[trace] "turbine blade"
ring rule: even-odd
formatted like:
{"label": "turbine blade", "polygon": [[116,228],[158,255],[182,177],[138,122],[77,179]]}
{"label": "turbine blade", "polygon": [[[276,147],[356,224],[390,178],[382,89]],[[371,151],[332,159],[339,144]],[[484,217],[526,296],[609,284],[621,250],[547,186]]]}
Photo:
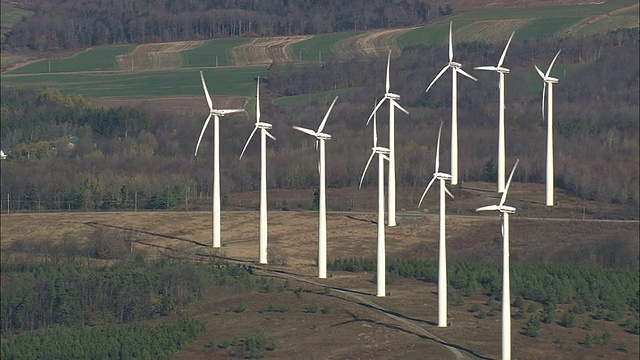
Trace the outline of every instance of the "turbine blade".
{"label": "turbine blade", "polygon": [[542,116],[543,122],[545,119],[545,106],[546,90],[547,84],[545,81],[543,85],[542,102]]}
{"label": "turbine blade", "polygon": [[374,118],[375,115],[377,111],[382,105],[386,99],[386,98],[383,97],[377,104],[374,108],[374,109],[368,119],[366,125],[368,125],[371,119]]}
{"label": "turbine blade", "polygon": [[373,150],[367,162],[365,167],[360,181],[359,188],[361,188],[362,184],[368,168],[375,154],[375,150],[374,152]]}
{"label": "turbine blade", "polygon": [[260,101],[259,90],[260,78],[259,75],[257,79],[256,104],[256,121],[257,123],[260,122]]}
{"label": "turbine blade", "polygon": [[323,131],[325,125],[330,113],[338,98],[338,96],[336,96],[333,101],[323,119],[317,131],[319,133]]}
{"label": "turbine blade", "polygon": [[422,202],[425,196],[429,189],[435,181],[436,179],[435,175],[430,181],[425,189],[419,202],[418,208],[420,208]]}
{"label": "turbine blade", "polygon": [[242,113],[246,111],[243,109],[225,109],[223,110],[216,110],[218,114],[223,115],[225,115],[235,113]]}
{"label": "turbine blade", "polygon": [[409,113],[408,111],[401,106],[394,100],[390,100],[390,101],[395,107],[403,112],[408,115]]}
{"label": "turbine blade", "polygon": [[292,126],[293,128],[294,129],[307,134],[315,137],[316,136],[316,132],[312,130],[296,126]]}
{"label": "turbine blade", "polygon": [[376,147],[377,145],[377,123],[376,118],[374,118],[373,127],[373,147]]}
{"label": "turbine blade", "polygon": [[478,79],[469,74],[460,68],[457,68],[454,70],[461,74],[469,78],[474,81],[477,81]]}
{"label": "turbine blade", "polygon": [[277,139],[274,136],[265,129],[264,131],[265,131],[266,136],[270,137],[271,139],[275,141]]}
{"label": "turbine blade", "polygon": [[202,138],[205,131],[212,115],[210,113],[204,124],[199,137],[195,150],[194,156],[197,156],[198,149]]}
{"label": "turbine blade", "polygon": [[440,146],[441,132],[443,124],[443,122],[441,122],[439,129],[437,144],[436,158],[435,161],[435,169],[434,173],[438,173],[439,169],[439,156]]}
{"label": "turbine blade", "polygon": [[544,80],[546,76],[545,75],[537,66],[538,65],[534,65],[534,66],[540,77]]}
{"label": "turbine blade", "polygon": [[210,111],[213,111],[213,106],[212,101],[207,88],[206,85],[203,75],[203,73],[204,72],[200,71],[201,78],[203,86],[204,91],[206,98]]}
{"label": "turbine blade", "polygon": [[507,182],[505,186],[504,192],[503,194],[499,205],[501,206],[505,203],[509,187],[513,176],[517,166],[518,166],[519,160],[518,158],[512,170]]}
{"label": "turbine blade", "polygon": [[504,61],[508,48],[513,37],[515,33],[515,30],[511,35],[507,43],[500,59],[497,66],[500,67],[501,67]]}
{"label": "turbine blade", "polygon": [[389,93],[390,89],[390,62],[391,50],[389,49],[388,59],[386,73],[386,89],[385,93]]}
{"label": "turbine blade", "polygon": [[476,209],[477,212],[484,211],[499,211],[499,206],[497,205],[491,205],[482,207]]}
{"label": "turbine blade", "polygon": [[258,128],[256,125],[253,130],[248,138],[248,139],[244,147],[240,156],[240,159],[242,159],[242,157],[251,139],[257,130]]}
{"label": "turbine blade", "polygon": [[452,62],[453,60],[453,53],[452,36],[452,22],[450,22],[449,42],[449,62]]}
{"label": "turbine blade", "polygon": [[433,85],[446,71],[450,66],[451,65],[446,65],[437,75],[432,81],[428,87],[427,86],[426,92],[430,91],[429,90]]}
{"label": "turbine blade", "polygon": [[390,161],[390,159],[387,155],[383,154],[380,154],[380,156],[381,156],[383,160]]}
{"label": "turbine blade", "polygon": [[448,190],[446,186],[444,188],[446,193],[453,199],[454,199],[454,197],[452,193]]}
{"label": "turbine blade", "polygon": [[498,70],[496,66],[480,66],[478,67],[474,67],[475,70],[494,71]]}
{"label": "turbine blade", "polygon": [[548,69],[545,75],[548,77],[552,68],[554,64],[554,63],[559,55],[561,51],[560,49],[555,56],[550,64]]}

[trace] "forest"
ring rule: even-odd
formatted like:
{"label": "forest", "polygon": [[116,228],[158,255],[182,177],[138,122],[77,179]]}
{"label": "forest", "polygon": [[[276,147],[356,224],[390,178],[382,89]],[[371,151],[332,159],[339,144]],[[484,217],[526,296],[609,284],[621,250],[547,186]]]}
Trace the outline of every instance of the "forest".
{"label": "forest", "polygon": [[24,48],[39,51],[67,50],[98,45],[159,42],[244,36],[288,36],[416,25],[441,16],[451,14],[453,9],[450,5],[432,10],[428,3],[420,0],[406,0],[378,1],[359,0],[346,2],[330,0],[283,1],[227,0],[148,0],[142,1],[122,0],[104,1],[58,0],[35,1],[21,1],[21,6],[35,14],[15,24],[2,46],[9,50]]}
{"label": "forest", "polygon": [[[91,106],[91,100],[50,89],[2,88],[0,142],[9,159],[0,163],[3,208],[9,195],[11,209],[50,210],[168,209],[185,207],[186,201],[211,197],[211,139],[205,134],[198,157],[192,155],[206,112],[186,114],[182,117],[159,112],[150,107],[108,109]],[[628,205],[631,213],[638,217],[638,135],[639,39],[637,30],[624,30],[587,37],[512,42],[507,60],[515,68],[507,78],[507,156],[522,159],[514,181],[543,183],[546,124],[540,109],[541,83],[531,68],[536,65],[544,67],[558,49],[563,50],[556,66],[562,80],[555,90],[555,177],[557,186],[583,199]],[[356,186],[371,143],[370,130],[364,126],[376,95],[383,93],[383,73],[386,58],[304,64],[274,63],[262,83],[262,115],[273,124],[277,141],[269,145],[269,188],[317,188],[318,179],[312,142],[291,130],[291,125],[314,127],[326,111],[336,89],[349,90],[340,95],[326,128],[334,137],[327,145],[327,159],[343,156],[341,161],[327,161],[327,184],[331,187]],[[446,50],[444,46],[406,48],[400,56],[391,60],[392,91],[403,95],[400,103],[410,111],[410,116],[397,115],[397,175],[399,186],[423,186],[431,175],[436,128],[444,120],[443,143],[448,141],[451,93],[450,82],[441,81],[426,95],[423,89],[439,70]],[[459,80],[460,170],[462,181],[492,181],[495,177],[495,132],[499,92],[492,74],[482,74],[477,83]],[[237,160],[250,129],[249,121],[223,121],[221,150],[223,207],[229,194],[258,189],[259,157],[251,145],[243,161]],[[457,44],[456,57],[469,67],[498,58],[503,46],[474,42]],[[304,105],[290,107],[272,100],[321,92],[328,96],[309,98]],[[386,134],[386,123],[380,122],[379,134]],[[373,183],[374,176],[365,177],[365,187]],[[447,163],[449,154],[444,150],[441,161]]]}

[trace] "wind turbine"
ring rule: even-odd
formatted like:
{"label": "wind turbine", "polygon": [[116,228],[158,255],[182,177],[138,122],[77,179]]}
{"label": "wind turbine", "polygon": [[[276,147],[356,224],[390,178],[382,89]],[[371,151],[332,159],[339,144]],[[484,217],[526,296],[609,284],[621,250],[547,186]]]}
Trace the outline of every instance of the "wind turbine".
{"label": "wind turbine", "polygon": [[558,51],[549,66],[546,73],[544,73],[535,65],[536,70],[544,82],[542,98],[542,109],[543,117],[544,119],[545,92],[547,92],[548,102],[547,108],[548,112],[547,145],[547,156],[546,163],[547,167],[546,174],[546,206],[554,206],[554,176],[553,153],[553,84],[558,83],[558,79],[550,76],[550,73],[554,63],[561,51]]}
{"label": "wind turbine", "polygon": [[442,126],[441,122],[438,137],[435,165],[435,170],[431,179],[421,197],[418,207],[419,208],[430,187],[431,187],[437,178],[440,183],[440,226],[439,249],[439,266],[438,289],[438,327],[447,327],[447,290],[448,286],[446,268],[446,250],[445,217],[445,192],[452,198],[454,198],[445,185],[445,181],[451,181],[451,175],[439,171],[439,159],[440,141]]}
{"label": "wind turbine", "polygon": [[389,157],[389,176],[388,185],[389,189],[388,222],[388,226],[396,226],[396,218],[395,213],[396,207],[395,154],[395,108],[397,108],[406,114],[409,114],[407,110],[401,107],[396,101],[400,99],[400,95],[390,92],[390,63],[391,49],[389,52],[386,73],[386,82],[385,93],[382,99],[377,103],[367,122],[367,125],[377,111],[387,99],[389,102],[389,148],[390,152]]}
{"label": "wind turbine", "polygon": [[272,128],[272,124],[260,121],[259,80],[259,76],[257,81],[256,104],[256,121],[255,126],[248,139],[239,158],[241,159],[251,139],[258,129],[260,129],[261,145],[261,172],[260,195],[260,214],[259,237],[259,264],[267,264],[267,238],[268,234],[267,229],[267,195],[266,182],[267,178],[266,159],[266,138],[267,136],[274,140],[276,138],[267,131]]}
{"label": "wind turbine", "polygon": [[374,115],[373,130],[373,143],[372,152],[368,160],[362,175],[359,188],[361,188],[364,177],[369,166],[374,156],[377,154],[379,163],[378,170],[378,200],[377,245],[377,297],[383,297],[386,295],[385,288],[386,267],[385,260],[385,239],[384,216],[384,160],[390,161],[389,160],[390,149],[377,146],[377,128],[376,119]]}
{"label": "wind turbine", "polygon": [[499,123],[498,146],[498,192],[502,193],[504,191],[505,181],[505,164],[506,160],[505,139],[505,126],[504,121],[505,99],[505,93],[504,89],[505,85],[505,74],[509,73],[511,70],[502,66],[509,46],[515,32],[512,33],[498,62],[497,66],[483,66],[475,67],[476,70],[494,71],[498,72],[499,76],[500,103],[499,106]]}
{"label": "wind turbine", "polygon": [[327,262],[326,212],[326,201],[325,168],[325,140],[331,140],[331,135],[322,132],[331,111],[338,97],[336,96],[333,101],[323,119],[320,125],[316,131],[296,126],[293,126],[294,129],[315,137],[316,139],[316,149],[319,149],[319,176],[320,180],[319,193],[319,228],[318,232],[319,236],[318,255],[319,278],[326,278]]}
{"label": "wind turbine", "polygon": [[486,206],[476,209],[476,211],[499,211],[502,217],[503,253],[503,279],[502,302],[502,359],[506,360],[511,358],[511,327],[510,304],[509,249],[509,214],[515,213],[516,208],[504,205],[512,178],[519,161],[518,158],[511,172],[500,201],[499,205],[492,205]]}
{"label": "wind turbine", "polygon": [[213,131],[214,135],[214,144],[213,155],[214,159],[213,174],[213,206],[212,210],[213,216],[213,235],[213,247],[218,249],[221,245],[220,226],[220,182],[219,159],[219,118],[228,114],[244,112],[246,111],[243,109],[226,109],[222,110],[213,108],[213,104],[204,79],[202,71],[200,71],[200,74],[205,95],[210,111],[210,113],[203,126],[196,146],[194,156],[197,156],[199,146],[210,119],[213,115],[214,121],[214,127]]}
{"label": "wind turbine", "polygon": [[445,67],[440,71],[427,88],[425,92],[428,92],[435,82],[450,68],[452,69],[452,117],[451,150],[451,177],[452,175],[451,185],[458,185],[458,137],[457,114],[457,74],[459,73],[467,77],[472,80],[477,81],[477,78],[474,77],[462,70],[460,63],[454,61],[453,47],[452,42],[452,22],[450,22],[449,45],[449,61]]}

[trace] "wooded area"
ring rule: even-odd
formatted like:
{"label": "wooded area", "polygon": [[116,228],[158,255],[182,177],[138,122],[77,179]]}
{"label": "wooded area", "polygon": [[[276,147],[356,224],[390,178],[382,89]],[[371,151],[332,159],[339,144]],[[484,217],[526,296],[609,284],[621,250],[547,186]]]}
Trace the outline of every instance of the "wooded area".
{"label": "wooded area", "polygon": [[[211,196],[211,128],[205,133],[198,157],[191,156],[206,112],[172,116],[149,107],[137,109],[94,109],[88,100],[75,95],[63,95],[51,89],[2,89],[2,149],[11,156],[1,163],[3,208],[10,193],[12,209],[86,210],[95,209],[157,209],[184,208],[185,200]],[[541,82],[531,69],[534,64],[544,67],[558,49],[563,49],[555,71],[561,79],[555,90],[554,124],[555,130],[556,185],[584,199],[629,205],[637,217],[638,201],[639,71],[637,30],[626,30],[591,37],[512,42],[507,60],[513,71],[507,77],[507,154],[510,160],[522,159],[514,181],[543,183],[546,125],[540,110]],[[269,101],[279,97],[348,88],[352,91],[339,97],[326,128],[334,137],[327,145],[327,184],[331,187],[354,186],[358,182],[371,142],[371,128],[364,126],[376,96],[383,92],[385,59],[322,62],[299,67],[286,63],[273,63],[263,84],[262,117],[273,124],[277,141],[269,144],[269,188],[314,188],[318,184],[314,143],[292,131],[291,124],[314,128],[329,106],[324,100],[310,100],[303,106],[279,106]],[[398,115],[396,122],[397,177],[399,186],[423,186],[431,176],[436,128],[444,120],[443,143],[449,142],[450,82],[442,80],[426,95],[423,89],[441,68],[445,46],[409,48],[391,62],[392,91],[402,94],[401,104],[410,110],[410,116]],[[459,81],[459,104],[460,174],[464,181],[495,180],[495,164],[498,91],[493,74],[482,74],[478,82]],[[242,162],[237,159],[252,125],[237,116],[221,123],[222,202],[230,193],[257,190],[259,178],[258,149],[250,146]],[[456,57],[470,68],[498,58],[503,46],[473,42],[456,46]],[[386,121],[379,121],[380,141],[386,141]],[[441,153],[441,162],[447,164],[449,153],[447,146]],[[365,179],[365,187],[376,177],[374,173]],[[79,139],[70,145],[69,134]]]}
{"label": "wooded area", "polygon": [[38,51],[60,50],[111,44],[143,43],[245,36],[283,36],[324,33],[415,25],[443,15],[449,14],[454,10],[449,6],[433,11],[427,2],[419,0],[393,0],[381,1],[357,0],[353,1],[315,0],[300,1],[208,0],[183,1],[177,0],[153,0],[139,1],[125,0],[103,1],[58,0],[36,1],[27,0],[20,3],[27,10],[33,11],[34,15],[23,19],[14,26],[3,44],[7,49],[26,48]]}

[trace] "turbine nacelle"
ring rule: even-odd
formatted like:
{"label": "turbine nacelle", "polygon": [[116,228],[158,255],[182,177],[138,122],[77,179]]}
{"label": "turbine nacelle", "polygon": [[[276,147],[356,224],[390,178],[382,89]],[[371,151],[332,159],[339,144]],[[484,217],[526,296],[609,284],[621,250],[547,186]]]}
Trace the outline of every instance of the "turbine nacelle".
{"label": "turbine nacelle", "polygon": [[385,94],[385,98],[391,100],[398,100],[400,99],[400,95],[388,92],[388,93]]}
{"label": "turbine nacelle", "polygon": [[373,147],[372,150],[374,153],[382,155],[386,155],[390,154],[390,150],[389,148],[381,147],[375,146],[377,147]]}
{"label": "turbine nacelle", "polygon": [[452,61],[448,63],[449,66],[455,69],[460,69],[462,65],[463,64],[456,62]]}
{"label": "turbine nacelle", "polygon": [[498,205],[491,205],[487,206],[481,207],[475,210],[478,212],[487,211],[498,211],[502,213],[514,213],[517,211],[514,207],[503,205],[502,206]]}
{"label": "turbine nacelle", "polygon": [[438,172],[433,174],[434,178],[441,180],[450,181],[451,181],[452,177],[452,175],[440,172]]}
{"label": "turbine nacelle", "polygon": [[492,205],[481,207],[476,209],[477,212],[486,211],[498,211],[502,213],[516,213],[516,208],[510,206],[504,205],[512,179],[515,171],[519,163],[519,158],[515,164],[512,170],[507,182],[503,193],[500,201],[498,205]]}
{"label": "turbine nacelle", "polygon": [[226,109],[222,110],[216,109],[211,109],[210,112],[210,114],[215,116],[222,117],[229,114],[236,113],[245,113],[245,110],[243,109]]}
{"label": "turbine nacelle", "polygon": [[255,124],[256,128],[263,129],[267,130],[272,129],[272,124],[264,122],[256,122]]}
{"label": "turbine nacelle", "polygon": [[322,133],[316,133],[315,137],[319,140],[331,140],[332,136],[330,134]]}

